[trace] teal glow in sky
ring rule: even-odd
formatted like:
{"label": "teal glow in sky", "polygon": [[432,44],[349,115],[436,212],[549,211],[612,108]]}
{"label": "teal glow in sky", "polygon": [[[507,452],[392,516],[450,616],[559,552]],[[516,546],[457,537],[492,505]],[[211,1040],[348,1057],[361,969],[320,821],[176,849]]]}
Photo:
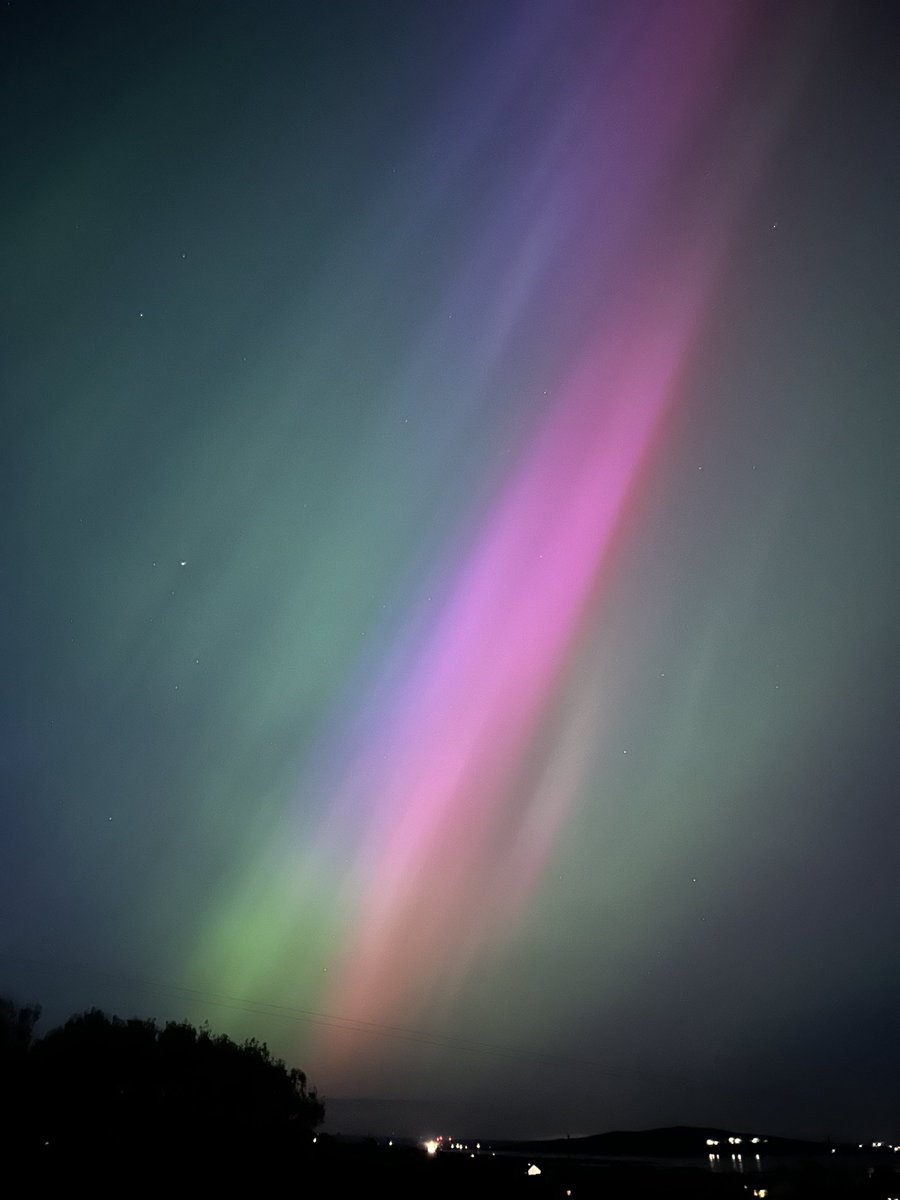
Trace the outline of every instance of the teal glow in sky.
{"label": "teal glow in sky", "polygon": [[898,1104],[897,664],[900,249],[897,228],[897,13],[871,5],[726,0],[481,3],[226,3],[183,5],[12,3],[2,15],[4,98],[3,618],[0,989],[45,1004],[48,1024],[93,1003],[119,1013],[188,1018],[264,1039],[319,1086],[336,1128],[527,1135],[680,1122],[763,1126],[771,1132],[891,1137]]}

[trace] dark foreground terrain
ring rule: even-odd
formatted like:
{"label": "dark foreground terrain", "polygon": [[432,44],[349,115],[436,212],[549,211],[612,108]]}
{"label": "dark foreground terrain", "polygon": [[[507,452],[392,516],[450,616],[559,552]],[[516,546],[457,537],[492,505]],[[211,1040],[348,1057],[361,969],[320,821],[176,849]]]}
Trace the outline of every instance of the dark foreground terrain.
{"label": "dark foreground terrain", "polygon": [[[694,1158],[641,1158],[615,1154],[596,1158],[577,1149],[563,1154],[551,1143],[468,1152],[442,1150],[432,1156],[416,1146],[394,1146],[322,1136],[308,1146],[215,1144],[161,1145],[146,1135],[118,1145],[95,1137],[90,1144],[45,1145],[28,1153],[20,1163],[34,1196],[87,1188],[93,1196],[150,1194],[163,1188],[176,1195],[188,1188],[242,1190],[257,1196],[363,1197],[373,1194],[396,1198],[450,1197],[471,1200],[526,1197],[530,1200],[567,1200],[580,1197],[617,1198],[702,1198],[865,1197],[880,1200],[900,1196],[900,1164],[850,1154],[774,1156],[744,1173],[727,1163],[714,1171],[701,1154]],[[541,1174],[529,1173],[529,1167],[538,1167]]]}

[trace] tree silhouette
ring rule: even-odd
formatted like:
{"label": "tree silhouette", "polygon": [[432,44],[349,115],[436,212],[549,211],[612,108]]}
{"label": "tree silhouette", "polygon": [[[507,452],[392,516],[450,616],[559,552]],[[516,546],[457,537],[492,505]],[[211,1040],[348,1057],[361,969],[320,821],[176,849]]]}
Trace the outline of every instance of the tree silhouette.
{"label": "tree silhouette", "polygon": [[17,1006],[12,999],[6,996],[0,996],[0,1062],[6,1063],[25,1056],[31,1044],[34,1027],[41,1015],[40,1005]]}
{"label": "tree silhouette", "polygon": [[29,1090],[28,1068],[34,1028],[40,1016],[40,1006],[35,1004],[19,1006],[10,997],[0,996],[0,1137],[12,1143],[20,1139],[28,1125],[30,1113],[28,1104]]}
{"label": "tree silhouette", "polygon": [[219,1150],[265,1146],[304,1146],[324,1116],[324,1107],[314,1090],[308,1090],[305,1075],[273,1056],[266,1045],[253,1039],[240,1043],[181,1021],[159,1026],[152,1020],[123,1020],[94,1009],[74,1017],[33,1044],[27,1052],[28,1106],[36,1136],[45,1144],[75,1147],[82,1153],[104,1149],[193,1147]]}

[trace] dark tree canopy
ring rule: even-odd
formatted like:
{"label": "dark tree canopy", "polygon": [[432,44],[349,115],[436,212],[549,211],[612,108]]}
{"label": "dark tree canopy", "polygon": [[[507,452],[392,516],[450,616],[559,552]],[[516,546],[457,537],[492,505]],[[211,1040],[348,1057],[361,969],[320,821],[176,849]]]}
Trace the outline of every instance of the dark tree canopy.
{"label": "dark tree canopy", "polygon": [[242,1043],[181,1021],[160,1026],[153,1020],[115,1018],[95,1009],[76,1016],[35,1042],[30,1033],[39,1009],[17,1009],[9,1003],[0,1012],[4,1057],[15,1056],[19,1067],[15,1078],[18,1124],[42,1145],[101,1146],[189,1146],[193,1149],[308,1144],[313,1130],[324,1118],[324,1107],[302,1071],[289,1069],[255,1038]]}
{"label": "dark tree canopy", "polygon": [[34,1026],[40,1018],[41,1008],[36,1004],[20,1006],[8,997],[0,995],[0,1063],[6,1065],[27,1055],[32,1042]]}

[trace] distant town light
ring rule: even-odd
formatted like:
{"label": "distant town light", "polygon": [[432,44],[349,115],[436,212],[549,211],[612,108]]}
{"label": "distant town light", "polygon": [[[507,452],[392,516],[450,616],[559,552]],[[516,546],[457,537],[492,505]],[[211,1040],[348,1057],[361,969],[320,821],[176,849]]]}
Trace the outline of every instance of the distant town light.
{"label": "distant town light", "polygon": [[436,1140],[432,1139],[425,1141],[424,1147],[428,1155],[432,1156],[436,1154],[439,1144]]}
{"label": "distant town light", "polygon": [[538,1176],[542,1173],[540,1168],[534,1164],[528,1164],[527,1175],[530,1176]]}
{"label": "distant town light", "polygon": [[706,1146],[716,1146],[720,1143],[715,1139],[709,1139],[709,1137],[706,1141]]}

